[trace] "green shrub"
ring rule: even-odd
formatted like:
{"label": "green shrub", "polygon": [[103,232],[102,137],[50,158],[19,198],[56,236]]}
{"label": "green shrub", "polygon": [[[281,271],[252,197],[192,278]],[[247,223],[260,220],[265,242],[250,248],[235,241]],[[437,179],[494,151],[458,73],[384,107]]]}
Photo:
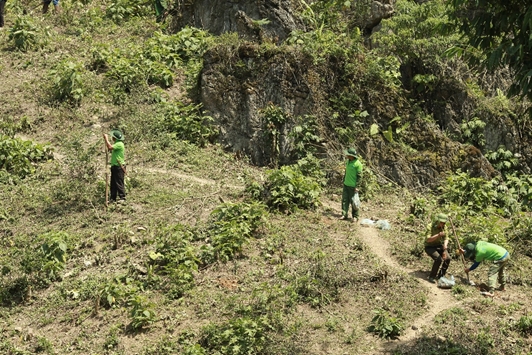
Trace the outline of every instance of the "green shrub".
{"label": "green shrub", "polygon": [[195,237],[194,233],[187,228],[181,225],[177,225],[159,232],[156,238],[155,250],[149,254],[150,262],[152,265],[156,265],[155,272],[168,277],[164,281],[163,288],[171,298],[176,298],[181,297],[186,290],[192,287],[194,279],[194,274],[201,262],[199,258],[197,248],[191,243]]}
{"label": "green shrub", "polygon": [[64,233],[61,232],[57,233],[48,233],[40,237],[45,238],[45,242],[41,246],[41,250],[44,255],[44,263],[41,269],[50,280],[57,279],[60,271],[64,269],[67,259],[67,245],[65,241],[68,236]]}
{"label": "green shrub", "polygon": [[137,295],[132,295],[127,302],[128,306],[131,307],[130,312],[131,321],[130,326],[133,330],[138,330],[145,327],[150,325],[156,320],[156,316],[154,310],[152,309],[156,306],[152,303],[147,301],[144,297]]}
{"label": "green shrub", "polygon": [[31,141],[27,141],[17,138],[11,138],[5,135],[0,134],[0,171],[3,170],[12,175],[23,178],[35,171],[34,165],[39,162],[45,161],[53,158],[52,149],[48,146],[34,143]]}
{"label": "green shrub", "polygon": [[129,20],[134,17],[140,17],[145,16],[149,14],[151,9],[146,1],[140,0],[112,0],[107,8],[106,13],[106,17],[110,19],[117,24],[120,24]]}
{"label": "green shrub", "polygon": [[[270,170],[265,183],[261,190],[261,197],[267,205],[274,209],[287,212],[292,212],[297,208],[308,209],[315,208],[320,204],[319,199],[322,189],[321,182],[313,177],[304,175],[300,166],[296,165],[284,166],[277,170]],[[250,187],[247,191],[253,191]]]}
{"label": "green shrub", "polygon": [[212,354],[229,355],[260,354],[268,338],[267,332],[272,329],[266,316],[256,318],[239,318],[231,320],[223,324],[211,324],[205,327],[202,332],[203,334],[200,341],[200,345],[207,350],[207,352]]}
{"label": "green shrub", "polygon": [[532,316],[524,315],[526,316],[521,316],[520,318],[515,325],[515,328],[520,332],[526,335],[531,335],[532,333]]}
{"label": "green shrub", "polygon": [[443,200],[449,203],[455,204],[463,208],[463,212],[472,215],[479,213],[486,215],[492,213],[497,213],[501,215],[507,216],[518,211],[520,207],[517,201],[509,192],[509,190],[496,179],[488,180],[481,178],[475,178],[464,172],[459,171],[454,174],[449,176],[441,187]]}
{"label": "green shrub", "polygon": [[372,323],[368,330],[376,334],[382,338],[391,338],[399,336],[404,329],[404,325],[396,318],[391,316],[387,310],[381,309],[373,310],[374,316],[371,322]]}
{"label": "green shrub", "polygon": [[203,114],[201,110],[201,104],[197,105],[191,104],[186,105],[180,102],[169,102],[167,103],[162,103],[160,114],[162,118],[163,129],[172,135],[175,139],[184,140],[199,146],[203,146],[213,139],[217,133],[216,129],[209,124],[213,121],[211,117]]}
{"label": "green shrub", "polygon": [[83,76],[84,68],[82,64],[74,62],[70,60],[64,60],[58,64],[55,69],[51,70],[49,74],[49,77],[52,82],[51,89],[51,94],[52,100],[79,105],[85,94],[85,90]]}
{"label": "green shrub", "polygon": [[18,16],[9,32],[8,38],[16,49],[22,51],[35,50],[40,48],[46,44],[46,40],[49,34],[47,28],[40,28],[36,26],[31,16]]}
{"label": "green shrub", "polygon": [[265,212],[263,205],[256,203],[224,203],[216,208],[212,213],[210,224],[206,233],[211,242],[202,248],[202,252],[201,259],[206,263],[210,263],[216,260],[227,261],[233,259],[236,254],[241,252],[244,244],[255,235],[260,226],[263,224]]}

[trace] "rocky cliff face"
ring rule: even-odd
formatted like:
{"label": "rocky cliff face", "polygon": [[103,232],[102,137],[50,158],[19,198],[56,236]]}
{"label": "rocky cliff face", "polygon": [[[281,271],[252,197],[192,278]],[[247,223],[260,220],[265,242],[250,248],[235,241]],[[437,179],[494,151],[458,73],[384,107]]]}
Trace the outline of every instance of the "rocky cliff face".
{"label": "rocky cliff face", "polygon": [[207,30],[212,33],[218,35],[229,32],[237,32],[243,38],[254,40],[259,40],[263,37],[267,37],[277,43],[282,42],[294,29],[303,28],[303,25],[294,14],[292,1],[288,0],[191,0],[187,1],[178,1],[176,10],[178,14],[171,25],[178,30],[186,25]]}
{"label": "rocky cliff face", "polygon": [[[300,117],[311,115],[322,122],[322,133],[327,130],[331,132],[327,138],[335,136],[334,127],[327,124],[331,99],[335,97],[336,90],[345,92],[339,70],[340,63],[331,61],[318,68],[309,56],[292,47],[271,45],[272,42],[279,44],[295,29],[304,27],[294,14],[291,1],[277,0],[228,0],[222,1],[190,0],[179,3],[180,14],[173,23],[176,27],[190,25],[208,30],[213,33],[237,32],[247,43],[215,48],[206,53],[200,80],[200,100],[220,130],[220,142],[230,151],[248,156],[257,165],[288,164],[294,159],[294,143],[290,133]],[[379,175],[407,187],[434,186],[443,177],[446,171],[461,169],[475,176],[490,178],[497,174],[479,150],[454,142],[452,138],[460,134],[460,125],[465,117],[473,117],[477,106],[474,99],[468,96],[465,84],[450,78],[432,97],[426,97],[424,109],[433,115],[435,122],[416,121],[401,137],[401,142],[389,142],[381,135],[368,135],[369,127],[376,123],[385,130],[394,116],[410,116],[408,105],[402,108],[385,92],[367,94],[363,91],[351,93],[360,97],[360,107],[352,107],[353,111],[362,108],[371,114],[360,122],[360,136],[356,137],[356,145],[362,155]],[[525,145],[514,142],[518,134],[511,121],[490,112],[481,118],[491,123],[485,128],[486,149],[495,150],[501,144],[519,151],[525,151]],[[365,25],[370,28],[393,13],[392,0],[373,1],[371,15]],[[283,122],[271,123],[264,114],[266,108],[271,105],[278,107],[287,119]],[[326,139],[329,155],[340,158],[342,148],[336,142]],[[403,85],[411,80],[405,70]],[[265,38],[269,38],[267,48],[260,45]]]}

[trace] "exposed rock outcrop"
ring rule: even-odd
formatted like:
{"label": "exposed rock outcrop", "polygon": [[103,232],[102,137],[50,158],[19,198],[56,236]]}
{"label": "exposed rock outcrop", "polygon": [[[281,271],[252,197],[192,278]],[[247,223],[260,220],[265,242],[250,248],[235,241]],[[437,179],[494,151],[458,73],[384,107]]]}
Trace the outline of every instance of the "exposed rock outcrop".
{"label": "exposed rock outcrop", "polygon": [[205,29],[214,34],[218,35],[229,32],[237,32],[246,39],[259,40],[261,36],[266,37],[276,42],[282,42],[294,29],[303,28],[303,25],[294,14],[291,0],[258,0],[254,1],[244,0],[190,0],[186,1],[177,1],[175,10],[177,14],[171,26],[176,30],[188,26]]}

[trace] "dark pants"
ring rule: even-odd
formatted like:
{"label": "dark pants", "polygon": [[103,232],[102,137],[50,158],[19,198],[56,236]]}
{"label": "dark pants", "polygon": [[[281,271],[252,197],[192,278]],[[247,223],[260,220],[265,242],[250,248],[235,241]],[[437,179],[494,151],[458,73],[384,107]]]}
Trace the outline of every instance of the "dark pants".
{"label": "dark pants", "polygon": [[[434,261],[429,277],[434,278],[439,278],[445,275],[451,260],[447,252],[447,259],[443,259],[444,250],[442,246],[434,247],[430,246],[426,246],[425,251]],[[439,269],[441,265],[441,270]]]}
{"label": "dark pants", "polygon": [[342,214],[344,217],[348,217],[349,207],[351,206],[352,210],[352,216],[353,218],[357,218],[359,217],[359,213],[358,209],[352,208],[351,203],[352,199],[355,193],[355,188],[344,185],[343,187],[342,198]]}
{"label": "dark pants", "polygon": [[111,194],[110,199],[112,201],[116,201],[117,195],[121,200],[125,200],[126,196],[125,190],[124,177],[125,176],[123,168],[119,166],[111,166],[111,173],[110,190]]}
{"label": "dark pants", "polygon": [[6,1],[4,0],[0,0],[0,27],[4,27],[4,9]]}

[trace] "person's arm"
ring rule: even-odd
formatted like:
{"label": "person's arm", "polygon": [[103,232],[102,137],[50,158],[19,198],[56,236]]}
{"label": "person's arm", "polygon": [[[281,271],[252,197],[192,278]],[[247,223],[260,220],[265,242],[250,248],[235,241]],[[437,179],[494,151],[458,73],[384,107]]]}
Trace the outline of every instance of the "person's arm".
{"label": "person's arm", "polygon": [[106,145],[109,151],[112,151],[113,149],[113,147],[109,140],[108,136],[107,134],[103,134],[103,135],[105,142]]}
{"label": "person's arm", "polygon": [[468,273],[471,271],[475,270],[480,264],[480,262],[477,262],[473,263],[470,267],[465,269],[465,272]]}
{"label": "person's arm", "polygon": [[[438,233],[434,235],[433,235],[426,239],[427,244],[428,243],[432,243],[435,242],[440,238],[446,235],[444,231],[442,231]],[[449,240],[445,240],[444,243],[444,244],[445,249],[448,241]]]}

